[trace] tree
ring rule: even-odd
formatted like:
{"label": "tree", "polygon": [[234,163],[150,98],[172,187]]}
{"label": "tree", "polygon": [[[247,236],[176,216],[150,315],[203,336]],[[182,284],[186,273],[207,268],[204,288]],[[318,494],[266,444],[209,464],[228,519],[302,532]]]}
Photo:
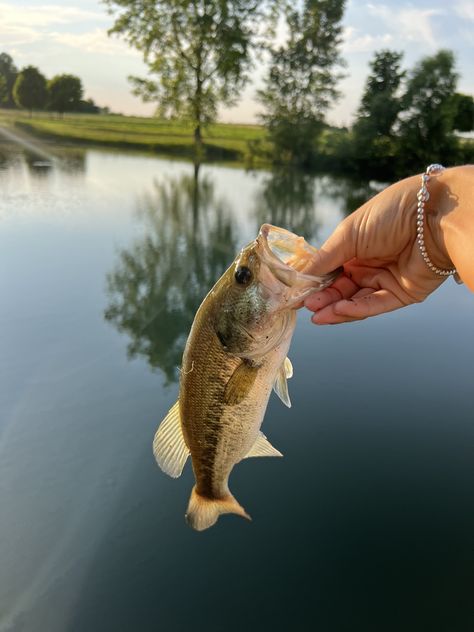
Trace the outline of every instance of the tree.
{"label": "tree", "polygon": [[193,122],[196,146],[200,149],[202,141],[202,127],[216,119],[219,104],[232,105],[247,81],[251,62],[250,53],[256,39],[260,20],[263,15],[262,3],[257,0],[105,0],[111,11],[116,11],[118,15],[110,32],[120,34],[134,47],[141,51],[152,75],[157,77],[157,81],[131,77],[135,93],[150,101],[158,100],[160,114],[164,116],[176,116],[189,118]]}
{"label": "tree", "polygon": [[473,96],[456,93],[453,96],[454,117],[453,124],[453,129],[463,132],[469,132],[474,130],[474,101]]}
{"label": "tree", "polygon": [[0,105],[5,108],[4,103],[7,101],[8,97],[8,89],[6,80],[4,76],[0,74]]}
{"label": "tree", "polygon": [[81,100],[77,107],[77,111],[82,113],[93,114],[97,114],[101,113],[101,109],[90,97],[86,100]]}
{"label": "tree", "polygon": [[15,102],[19,107],[30,110],[30,116],[33,109],[43,109],[47,101],[47,87],[45,78],[36,67],[28,66],[23,69],[19,74],[15,82],[13,89],[13,94]]}
{"label": "tree", "polygon": [[452,133],[455,114],[453,95],[455,94],[458,76],[455,70],[454,54],[448,50],[441,50],[436,54],[422,59],[410,73],[406,91],[403,98],[404,112],[403,119],[400,124],[399,154],[403,157],[404,171],[422,169],[429,163],[454,161],[456,157],[457,141]]}
{"label": "tree", "polygon": [[371,73],[367,78],[353,130],[353,151],[358,163],[359,170],[364,173],[369,173],[374,177],[383,177],[390,171],[393,161],[395,146],[393,139],[393,130],[402,106],[401,99],[396,96],[406,72],[401,70],[401,61],[404,54],[388,50],[383,50],[375,53],[374,58],[370,63]]}
{"label": "tree", "polygon": [[79,109],[83,93],[82,81],[77,76],[66,74],[54,76],[47,84],[48,94],[48,108],[61,114],[65,112],[75,111]]}
{"label": "tree", "polygon": [[306,165],[311,162],[315,142],[323,127],[325,113],[337,96],[336,84],[341,75],[334,72],[335,66],[342,64],[339,48],[342,38],[342,22],[345,0],[303,0],[301,5],[286,6],[286,17],[288,39],[284,45],[269,50],[270,56],[269,68],[264,81],[264,88],[258,91],[258,100],[263,104],[265,111],[261,118],[268,130],[271,139],[280,158],[287,159]]}
{"label": "tree", "polygon": [[357,124],[367,124],[374,136],[391,136],[393,126],[402,107],[401,100],[396,96],[406,72],[401,70],[401,61],[404,53],[387,50],[383,50],[375,53],[374,58],[370,63],[371,73],[367,78],[357,115]]}
{"label": "tree", "polygon": [[0,53],[0,107],[11,108],[16,106],[13,98],[13,86],[18,74],[18,70],[9,54],[5,53]]}

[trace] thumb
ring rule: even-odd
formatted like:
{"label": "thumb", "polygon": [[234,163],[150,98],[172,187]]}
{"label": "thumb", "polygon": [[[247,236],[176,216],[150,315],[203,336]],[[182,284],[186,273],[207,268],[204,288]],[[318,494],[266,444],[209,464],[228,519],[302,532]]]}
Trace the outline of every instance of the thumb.
{"label": "thumb", "polygon": [[356,243],[354,226],[354,222],[351,215],[341,222],[332,234],[314,255],[314,259],[308,267],[307,272],[314,275],[323,275],[335,270],[356,256]]}

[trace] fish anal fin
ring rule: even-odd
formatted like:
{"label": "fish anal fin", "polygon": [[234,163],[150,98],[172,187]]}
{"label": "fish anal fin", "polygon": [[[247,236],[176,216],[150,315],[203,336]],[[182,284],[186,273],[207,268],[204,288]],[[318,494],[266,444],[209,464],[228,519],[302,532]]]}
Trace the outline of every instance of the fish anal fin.
{"label": "fish anal fin", "polygon": [[268,440],[262,432],[260,432],[255,442],[250,450],[244,458],[257,457],[281,457],[284,455],[274,447]]}
{"label": "fish anal fin", "polygon": [[258,371],[258,367],[253,366],[248,363],[243,361],[235,370],[228,382],[225,389],[224,399],[226,404],[235,405],[243,401],[250,391],[255,381]]}
{"label": "fish anal fin", "polygon": [[217,499],[213,498],[209,498],[198,493],[195,486],[191,494],[186,515],[186,520],[191,527],[198,531],[204,530],[215,524],[220,515],[234,513],[251,521],[250,517],[236,500],[230,493],[223,498]]}
{"label": "fish anal fin", "polygon": [[288,378],[292,377],[293,373],[293,368],[291,362],[288,358],[285,358],[278,371],[273,385],[273,389],[278,396],[285,405],[290,408],[291,406],[291,401],[289,395],[287,381]]}
{"label": "fish anal fin", "polygon": [[179,399],[169,411],[156,432],[153,443],[153,452],[156,460],[161,469],[171,477],[176,478],[180,476],[190,452],[185,442],[181,427]]}

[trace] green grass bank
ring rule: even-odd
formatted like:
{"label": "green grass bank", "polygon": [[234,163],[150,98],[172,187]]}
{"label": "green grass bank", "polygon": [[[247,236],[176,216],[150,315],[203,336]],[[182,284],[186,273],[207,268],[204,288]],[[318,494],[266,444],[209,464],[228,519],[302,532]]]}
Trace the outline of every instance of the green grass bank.
{"label": "green grass bank", "polygon": [[[31,118],[27,113],[11,110],[0,110],[0,124],[45,139],[82,144],[99,144],[105,146],[140,149],[158,153],[167,153],[192,158],[194,154],[193,129],[189,124],[153,118],[105,115],[66,114],[62,117],[45,113],[34,113]],[[254,163],[256,159],[252,148],[256,145],[265,145],[265,130],[259,125],[242,125],[217,123],[204,129],[203,136],[205,160],[228,160],[246,163]]]}

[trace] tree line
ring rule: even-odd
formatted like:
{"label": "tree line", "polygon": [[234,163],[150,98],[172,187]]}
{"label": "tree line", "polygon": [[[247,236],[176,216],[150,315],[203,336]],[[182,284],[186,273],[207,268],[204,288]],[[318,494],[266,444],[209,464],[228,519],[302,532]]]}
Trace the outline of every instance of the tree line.
{"label": "tree line", "polygon": [[48,80],[36,66],[29,65],[19,71],[11,56],[4,52],[0,54],[0,108],[18,108],[28,110],[31,114],[33,110],[47,110],[63,114],[67,112],[99,113],[103,110],[90,99],[84,100],[82,82],[80,78],[71,74],[59,74]]}
{"label": "tree line", "polygon": [[[449,163],[474,159],[472,144],[462,143],[453,132],[474,130],[474,102],[472,96],[458,94],[456,88],[458,77],[452,52],[444,50],[423,59],[409,71],[401,69],[402,53],[388,50],[379,51],[374,56],[354,125],[350,130],[331,130],[326,122],[326,115],[339,96],[337,85],[343,74],[344,61],[341,54],[342,28],[345,0],[306,0],[296,3],[286,0],[105,0],[116,19],[109,33],[121,35],[131,46],[141,51],[149,69],[147,78],[131,77],[134,93],[158,104],[158,113],[163,116],[184,117],[192,121],[198,156],[202,148],[202,127],[216,120],[219,106],[233,106],[249,81],[258,62],[265,61],[266,72],[257,99],[264,108],[260,118],[271,142],[270,156],[273,162],[353,171],[380,177],[422,168],[426,163],[441,160]],[[281,32],[286,34],[282,44]]]}
{"label": "tree line", "polygon": [[455,58],[450,50],[440,50],[435,54],[423,58],[409,70],[402,69],[403,52],[382,50],[375,53],[370,64],[371,71],[366,81],[354,124],[346,134],[333,137],[332,162],[338,161],[344,169],[375,177],[394,176],[421,169],[429,163],[438,161],[447,164],[474,162],[474,143],[465,142],[456,132],[469,132],[474,130],[474,101],[472,96],[457,93],[458,74],[455,68]]}

